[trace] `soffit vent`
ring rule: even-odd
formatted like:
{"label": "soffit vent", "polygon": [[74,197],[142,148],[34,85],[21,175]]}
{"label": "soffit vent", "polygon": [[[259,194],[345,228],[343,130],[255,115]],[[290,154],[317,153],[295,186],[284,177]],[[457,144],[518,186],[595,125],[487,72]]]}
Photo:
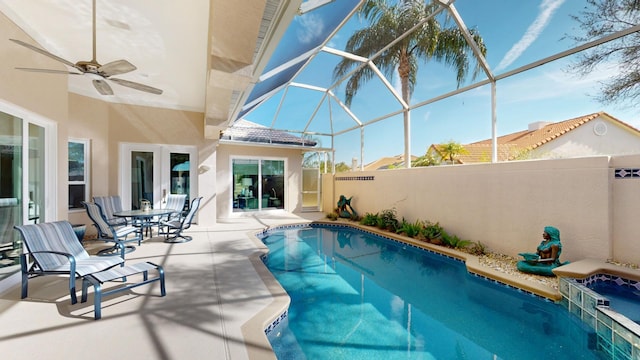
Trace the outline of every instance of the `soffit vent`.
{"label": "soffit vent", "polygon": [[603,122],[599,121],[595,123],[593,129],[594,133],[599,136],[603,136],[606,135],[608,128],[607,130],[607,125]]}

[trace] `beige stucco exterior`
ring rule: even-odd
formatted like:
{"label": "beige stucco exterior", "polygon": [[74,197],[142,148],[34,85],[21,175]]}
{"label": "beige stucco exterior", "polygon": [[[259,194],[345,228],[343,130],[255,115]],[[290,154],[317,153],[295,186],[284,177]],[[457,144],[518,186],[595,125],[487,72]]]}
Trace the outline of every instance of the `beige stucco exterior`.
{"label": "beige stucco exterior", "polygon": [[[491,164],[461,165],[336,174],[335,179],[330,175],[324,175],[324,209],[334,208],[340,194],[353,198],[351,204],[361,215],[395,207],[398,218],[413,221],[417,219],[438,222],[450,233],[465,239],[483,243],[492,251],[515,256],[520,252],[533,251],[541,240],[543,227],[549,225],[560,228],[563,245],[562,259],[575,261],[586,258],[607,259],[636,263],[640,262],[640,244],[636,239],[640,229],[636,216],[640,210],[640,178],[614,179],[615,168],[640,168],[640,155],[610,158],[605,156],[550,160],[537,160]],[[352,176],[371,176],[374,180],[352,180]]]}

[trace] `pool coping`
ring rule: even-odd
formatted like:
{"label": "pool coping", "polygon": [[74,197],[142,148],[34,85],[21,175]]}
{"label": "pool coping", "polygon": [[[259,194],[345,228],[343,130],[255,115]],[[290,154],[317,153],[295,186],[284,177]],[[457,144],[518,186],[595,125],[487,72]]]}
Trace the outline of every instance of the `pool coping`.
{"label": "pool coping", "polygon": [[272,296],[272,302],[249,320],[241,328],[250,358],[271,358],[276,359],[275,354],[268,354],[269,352],[273,353],[267,334],[268,330],[273,328],[275,324],[281,322],[286,315],[290,304],[290,297],[267,268],[262,259],[270,251],[258,236],[272,229],[291,228],[316,224],[322,225],[350,227],[412,245],[426,250],[457,259],[464,262],[469,273],[486,278],[531,294],[556,302],[561,300],[562,296],[558,290],[540,284],[529,282],[523,279],[483,266],[476,255],[471,254],[442,246],[435,245],[397,234],[381,230],[377,228],[346,221],[327,221],[317,220],[309,222],[301,222],[267,227],[261,231],[250,231],[247,235],[255,244],[256,250],[250,257],[250,261]]}
{"label": "pool coping", "polygon": [[622,277],[632,280],[640,281],[640,270],[636,269],[628,268],[609,263],[603,260],[589,258],[577,261],[553,269],[553,271],[557,276],[569,278],[584,279],[597,274],[605,274]]}
{"label": "pool coping", "polygon": [[[272,301],[258,313],[241,326],[241,331],[243,335],[245,345],[250,359],[277,359],[266,334],[266,329],[272,327],[274,323],[279,322],[283,314],[287,313],[290,303],[290,298],[286,291],[275,278],[263,262],[262,258],[268,254],[269,250],[267,246],[257,237],[260,232],[250,231],[246,234],[256,247],[256,251],[249,256],[249,260],[264,284],[271,295]],[[302,222],[295,225],[297,226],[309,224]]]}

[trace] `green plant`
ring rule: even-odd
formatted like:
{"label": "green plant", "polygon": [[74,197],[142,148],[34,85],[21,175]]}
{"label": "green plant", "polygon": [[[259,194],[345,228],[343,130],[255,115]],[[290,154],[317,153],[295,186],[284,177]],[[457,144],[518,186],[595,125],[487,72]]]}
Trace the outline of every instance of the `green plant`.
{"label": "green plant", "polygon": [[377,226],[378,220],[378,213],[374,214],[370,213],[365,213],[364,217],[362,218],[360,222],[362,225],[373,226]]}
{"label": "green plant", "polygon": [[386,209],[381,211],[378,216],[377,222],[377,226],[381,229],[396,232],[398,228],[399,223],[396,216],[396,212],[395,208],[391,209]]}
{"label": "green plant", "polygon": [[487,251],[486,245],[485,245],[480,242],[472,242],[468,248],[469,253],[479,256],[481,255],[485,255]]}
{"label": "green plant", "polygon": [[424,227],[422,230],[422,234],[426,239],[426,240],[431,242],[433,240],[440,238],[444,230],[443,229],[439,224],[438,222],[434,223],[428,221],[424,223]]}
{"label": "green plant", "polygon": [[403,233],[407,236],[413,238],[417,237],[421,232],[424,226],[422,222],[423,221],[417,220],[413,223],[408,222],[403,218],[402,222],[397,230],[397,233],[401,234]]}
{"label": "green plant", "polygon": [[327,213],[326,217],[331,220],[334,221],[336,221],[338,218],[338,214],[335,212],[330,212],[332,213]]}
{"label": "green plant", "polygon": [[467,240],[463,240],[461,239],[456,235],[451,235],[443,231],[441,237],[444,245],[450,247],[457,249],[461,249],[466,247],[470,245],[471,241]]}

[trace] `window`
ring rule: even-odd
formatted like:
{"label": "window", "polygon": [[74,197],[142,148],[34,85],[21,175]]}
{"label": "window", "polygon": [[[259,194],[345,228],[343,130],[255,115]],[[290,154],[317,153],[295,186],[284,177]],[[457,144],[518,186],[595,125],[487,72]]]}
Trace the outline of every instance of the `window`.
{"label": "window", "polygon": [[89,196],[89,181],[88,177],[89,171],[89,140],[84,140],[75,139],[69,140],[68,147],[68,170],[69,192],[69,203],[68,201],[69,210],[83,209],[82,202],[87,200]]}

